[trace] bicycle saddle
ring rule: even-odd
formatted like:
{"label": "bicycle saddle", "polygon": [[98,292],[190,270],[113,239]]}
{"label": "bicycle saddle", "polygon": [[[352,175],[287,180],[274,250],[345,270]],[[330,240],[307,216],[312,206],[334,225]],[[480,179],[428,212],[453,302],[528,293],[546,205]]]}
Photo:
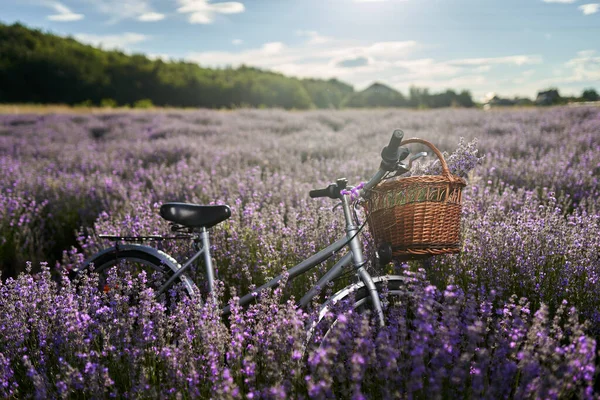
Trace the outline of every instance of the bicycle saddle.
{"label": "bicycle saddle", "polygon": [[195,228],[209,228],[227,219],[231,216],[231,211],[228,205],[212,205],[210,206],[186,203],[170,202],[161,205],[160,212],[161,217],[167,220],[183,226]]}

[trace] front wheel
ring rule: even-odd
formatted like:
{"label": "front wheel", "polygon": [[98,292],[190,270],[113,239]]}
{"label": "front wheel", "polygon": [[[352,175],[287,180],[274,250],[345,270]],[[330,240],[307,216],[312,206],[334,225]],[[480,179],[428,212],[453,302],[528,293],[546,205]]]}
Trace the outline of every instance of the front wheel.
{"label": "front wheel", "polygon": [[[339,319],[344,317],[348,312],[358,314],[376,313],[372,303],[372,297],[362,281],[348,286],[335,294],[322,305],[317,316],[310,326],[307,333],[307,343],[317,343],[322,344],[327,338],[338,323]],[[405,318],[406,314],[415,304],[414,283],[404,276],[392,275],[374,277],[373,280],[381,301],[386,325],[390,323],[396,323],[398,318]]]}
{"label": "front wheel", "polygon": [[[137,277],[142,270],[146,273],[147,285],[157,291],[168,278],[181,267],[177,261],[167,254],[157,249],[141,245],[132,244],[128,245],[121,245],[109,248],[97,253],[86,260],[80,268],[74,269],[71,273],[71,279],[79,279],[85,273],[92,271],[98,274],[98,289],[104,292],[108,292],[118,285],[118,282],[110,282],[108,278],[110,269],[115,268],[119,279],[124,279],[128,277]],[[197,288],[188,276],[184,274],[178,280],[185,292],[192,296],[197,292]]]}

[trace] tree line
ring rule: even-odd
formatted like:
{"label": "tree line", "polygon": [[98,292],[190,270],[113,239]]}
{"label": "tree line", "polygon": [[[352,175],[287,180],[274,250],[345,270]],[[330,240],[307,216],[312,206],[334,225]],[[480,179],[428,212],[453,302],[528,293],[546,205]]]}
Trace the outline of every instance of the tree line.
{"label": "tree line", "polygon": [[551,88],[541,91],[539,91],[535,100],[521,97],[516,97],[513,99],[500,97],[496,95],[489,99],[484,105],[484,107],[521,106],[541,106],[562,105],[576,103],[596,102],[600,100],[600,96],[594,88],[587,88],[583,90],[581,96],[561,96],[557,88]]}
{"label": "tree line", "polygon": [[181,107],[229,108],[238,107],[278,107],[293,109],[359,107],[400,107],[429,108],[454,106],[471,108],[474,104],[468,91],[457,93],[451,90],[435,94],[421,88],[412,88],[406,97],[399,92],[380,83],[358,92],[350,85],[335,79],[299,79],[247,66],[235,68],[210,69],[191,62],[154,60],[139,54],[129,55],[119,51],[108,51],[80,43],[72,38],[65,38],[30,28],[18,23],[8,25],[0,23],[0,103],[28,103],[111,106],[147,106],[151,105]]}

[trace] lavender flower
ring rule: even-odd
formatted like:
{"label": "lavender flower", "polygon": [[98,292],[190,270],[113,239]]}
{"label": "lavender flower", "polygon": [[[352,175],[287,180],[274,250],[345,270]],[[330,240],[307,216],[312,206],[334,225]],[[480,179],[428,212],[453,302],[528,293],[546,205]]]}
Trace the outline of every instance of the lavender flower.
{"label": "lavender flower", "polygon": [[[311,398],[496,398],[519,397],[552,398],[593,398],[596,379],[596,338],[600,330],[599,259],[600,239],[600,110],[593,108],[556,108],[489,112],[474,110],[436,110],[421,112],[402,110],[284,112],[280,110],[197,111],[78,115],[0,116],[0,262],[3,273],[0,285],[0,397]],[[383,268],[369,264],[370,271],[405,275],[410,294],[395,300],[384,298],[388,326],[380,330],[369,315],[337,310],[338,323],[323,342],[304,347],[304,328],[313,317],[312,309],[299,311],[292,302],[316,282],[329,263],[287,284],[275,293],[264,293],[249,309],[234,308],[228,321],[221,318],[219,304],[183,297],[170,311],[154,299],[149,276],[112,272],[107,277],[116,290],[98,292],[98,277],[91,274],[75,287],[58,271],[79,265],[87,256],[108,245],[98,233],[157,234],[169,232],[169,225],[156,214],[163,201],[231,204],[233,217],[211,230],[212,250],[220,281],[218,301],[227,303],[331,243],[343,232],[343,220],[328,199],[310,200],[307,192],[345,175],[353,185],[368,179],[379,164],[379,153],[394,128],[431,141],[445,153],[452,173],[470,178],[463,195],[463,253]],[[164,242],[162,249],[183,259],[194,251],[188,242]],[[322,289],[314,305],[349,282],[348,277]],[[439,163],[415,172],[439,173]],[[198,283],[203,281],[203,270],[191,271]],[[30,124],[10,124],[16,118],[26,118]],[[61,267],[50,271],[40,260]],[[28,259],[33,261],[31,273],[25,271]],[[236,141],[222,141],[234,132]]]}

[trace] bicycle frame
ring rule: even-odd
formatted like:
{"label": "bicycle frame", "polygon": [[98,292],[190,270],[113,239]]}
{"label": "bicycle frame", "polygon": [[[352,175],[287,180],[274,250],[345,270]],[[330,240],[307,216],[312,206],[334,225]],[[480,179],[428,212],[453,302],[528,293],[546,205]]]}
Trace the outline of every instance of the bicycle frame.
{"label": "bicycle frame", "polygon": [[[364,267],[365,261],[363,256],[361,243],[358,234],[358,227],[353,223],[348,195],[342,195],[341,199],[346,225],[346,236],[340,239],[288,270],[288,278],[292,279],[307,272],[328,259],[345,246],[349,246],[350,252],[340,258],[334,266],[325,273],[318,281],[298,302],[299,307],[304,307],[330,282],[340,276],[347,267],[351,265],[356,271],[358,277],[368,289],[381,326],[383,326],[384,322],[381,302],[373,279]],[[203,255],[209,289],[209,294],[213,292],[215,275],[210,253],[210,244],[208,232],[204,227],[200,232],[200,239],[202,246],[179,270],[164,283],[157,293],[159,295],[168,289],[175,280],[185,273],[198,258]],[[277,287],[283,278],[283,273],[251,292],[242,296],[239,301],[240,305],[244,306],[252,302],[257,294],[264,290]],[[229,305],[223,308],[224,315],[228,315],[230,311]]]}

